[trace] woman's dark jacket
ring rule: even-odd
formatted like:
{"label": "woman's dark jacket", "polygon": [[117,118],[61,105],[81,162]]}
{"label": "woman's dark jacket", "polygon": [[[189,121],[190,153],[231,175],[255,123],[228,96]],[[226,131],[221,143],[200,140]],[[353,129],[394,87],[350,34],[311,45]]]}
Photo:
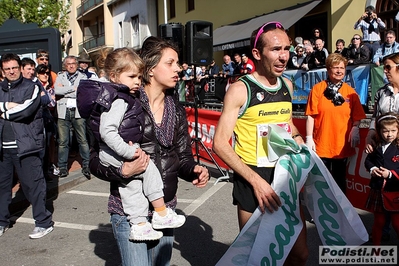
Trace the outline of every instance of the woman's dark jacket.
{"label": "woman's dark jacket", "polygon": [[348,50],[347,54],[347,58],[348,60],[352,59],[353,60],[353,64],[365,64],[370,63],[370,59],[371,57],[369,48],[365,45],[362,45],[358,48],[354,47],[356,46],[351,45]]}
{"label": "woman's dark jacket", "polygon": [[[174,200],[177,191],[178,183],[178,177],[190,182],[197,177],[193,170],[196,163],[193,158],[191,146],[191,139],[188,133],[188,126],[185,109],[175,100],[176,108],[176,120],[174,133],[173,144],[169,147],[162,146],[156,138],[155,133],[154,125],[149,113],[144,108],[144,133],[141,147],[151,158],[160,171],[164,185],[164,199],[166,203]],[[113,167],[105,167],[100,164],[99,159],[96,152],[92,152],[90,162],[90,171],[97,177],[106,181],[111,181],[111,193],[109,201],[109,212],[124,215],[117,186],[122,178],[118,170]],[[175,97],[170,95],[168,97]]]}

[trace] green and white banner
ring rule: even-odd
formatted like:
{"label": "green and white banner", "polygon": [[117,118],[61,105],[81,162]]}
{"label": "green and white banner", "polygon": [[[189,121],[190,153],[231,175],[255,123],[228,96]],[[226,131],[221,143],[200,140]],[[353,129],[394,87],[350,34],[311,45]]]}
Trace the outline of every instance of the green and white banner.
{"label": "green and white banner", "polygon": [[217,264],[217,266],[232,265],[257,265],[261,266],[274,265],[282,265],[296,240],[303,226],[300,216],[300,208],[299,193],[304,186],[304,202],[313,218],[323,245],[334,246],[343,246],[347,245],[358,246],[368,241],[368,234],[357,212],[339,188],[319,157],[305,145],[299,146],[284,129],[276,125],[269,125],[268,135],[269,141],[267,145],[269,160],[277,160],[274,179],[272,187],[280,197],[283,206],[273,213],[266,212],[263,216],[258,207],[234,242]]}

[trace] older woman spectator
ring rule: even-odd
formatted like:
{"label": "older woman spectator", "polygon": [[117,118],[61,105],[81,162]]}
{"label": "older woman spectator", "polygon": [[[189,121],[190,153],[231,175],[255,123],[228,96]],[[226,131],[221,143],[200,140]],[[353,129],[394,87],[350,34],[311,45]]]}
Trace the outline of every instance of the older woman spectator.
{"label": "older woman spectator", "polygon": [[352,65],[352,64],[356,65],[357,64],[366,64],[370,62],[370,58],[371,56],[369,48],[365,45],[364,45],[360,35],[356,34],[355,34],[351,40],[351,44],[348,50],[348,64]]}
{"label": "older woman spectator", "polygon": [[304,47],[300,46],[297,46],[295,50],[296,54],[292,57],[292,66],[297,69],[299,69],[306,56],[305,55],[304,51]]}
{"label": "older woman spectator", "polygon": [[359,128],[360,120],[366,117],[359,99],[359,97],[354,89],[342,81],[345,75],[345,71],[347,64],[347,59],[340,54],[332,53],[327,57],[326,64],[328,78],[314,85],[309,95],[305,115],[307,115],[306,128],[306,144],[317,153],[331,173],[341,190],[345,193],[346,187],[346,168],[347,158],[355,154],[355,147],[360,143]]}

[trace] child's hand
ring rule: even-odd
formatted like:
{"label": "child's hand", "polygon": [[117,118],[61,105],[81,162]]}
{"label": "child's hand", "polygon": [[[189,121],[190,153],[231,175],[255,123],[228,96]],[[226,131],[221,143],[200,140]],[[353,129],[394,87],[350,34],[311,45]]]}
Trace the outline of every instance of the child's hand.
{"label": "child's hand", "polygon": [[134,155],[133,156],[132,160],[134,160],[140,157],[142,153],[143,152],[141,148],[137,148]]}
{"label": "child's hand", "polygon": [[379,169],[381,172],[381,177],[386,178],[388,178],[390,174],[390,171],[387,169],[383,167],[380,167]]}
{"label": "child's hand", "polygon": [[375,166],[371,172],[371,175],[377,177],[382,177],[382,173],[381,169],[380,169],[376,167]]}

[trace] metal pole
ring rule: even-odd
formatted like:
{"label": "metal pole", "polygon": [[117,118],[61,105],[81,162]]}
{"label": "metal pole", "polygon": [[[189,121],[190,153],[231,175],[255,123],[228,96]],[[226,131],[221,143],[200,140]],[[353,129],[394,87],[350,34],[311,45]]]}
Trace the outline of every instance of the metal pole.
{"label": "metal pole", "polygon": [[167,16],[167,0],[164,0],[164,23],[167,24],[167,19],[168,21]]}

